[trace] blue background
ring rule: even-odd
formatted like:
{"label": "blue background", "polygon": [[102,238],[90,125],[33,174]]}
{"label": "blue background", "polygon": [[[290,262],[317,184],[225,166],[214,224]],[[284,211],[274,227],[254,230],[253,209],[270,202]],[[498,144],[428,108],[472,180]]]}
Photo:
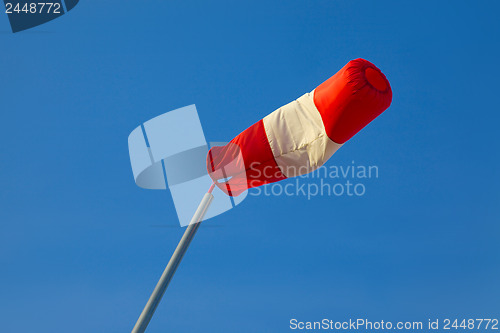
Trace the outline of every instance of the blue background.
{"label": "blue background", "polygon": [[40,27],[12,35],[6,14],[0,14],[2,126],[0,133],[0,315],[3,332],[125,332],[130,331],[183,232],[178,225],[169,192],[140,190],[134,183],[128,157],[127,136],[139,124],[169,110],[196,103],[208,141],[226,141],[273,110],[312,89],[351,60],[360,56],[374,62],[390,79],[394,95],[392,107],[360,133],[335,155],[328,165],[366,164],[379,166],[379,178],[368,182],[365,197],[248,197],[239,207],[202,225],[149,327],[149,332],[289,332],[289,319],[308,320],[362,318],[388,321],[500,316],[499,142],[498,137],[499,37],[498,2],[355,2],[329,1],[254,1],[245,5],[233,2],[84,1],[67,14]]}

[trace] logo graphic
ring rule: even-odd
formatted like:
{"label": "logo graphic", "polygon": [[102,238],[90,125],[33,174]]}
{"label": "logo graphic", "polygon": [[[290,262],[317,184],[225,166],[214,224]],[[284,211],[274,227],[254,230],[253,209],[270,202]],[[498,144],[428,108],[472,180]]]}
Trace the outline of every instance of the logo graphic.
{"label": "logo graphic", "polygon": [[35,27],[45,23],[63,15],[72,9],[78,4],[79,0],[50,0],[53,2],[43,2],[43,0],[4,0],[5,8],[5,12],[8,16],[11,27],[14,33]]}
{"label": "logo graphic", "polygon": [[[195,105],[191,105],[165,113],[146,122],[132,131],[128,139],[129,152],[134,179],[138,186],[147,189],[165,189],[169,187],[181,227],[188,225],[202,198],[213,182],[207,171],[206,160],[209,147],[205,138]],[[212,194],[215,198],[205,216],[204,220],[224,213],[243,201],[247,194],[246,192],[235,198],[226,195],[222,190],[216,187]]]}

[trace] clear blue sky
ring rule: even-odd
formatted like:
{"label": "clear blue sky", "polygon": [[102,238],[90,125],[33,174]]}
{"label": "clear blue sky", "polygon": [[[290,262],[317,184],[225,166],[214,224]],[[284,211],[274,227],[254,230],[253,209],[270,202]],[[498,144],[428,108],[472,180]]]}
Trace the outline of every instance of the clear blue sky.
{"label": "clear blue sky", "polygon": [[237,208],[202,225],[147,332],[288,332],[289,319],[314,320],[365,317],[374,320],[425,320],[436,317],[498,317],[500,305],[499,120],[499,2],[468,2],[340,1],[228,2],[112,1],[83,1],[67,15],[30,31],[12,34],[5,14],[0,15],[2,126],[0,133],[0,315],[3,332],[125,332],[130,331],[182,233],[168,192],[141,190],[134,184],[127,149],[127,134],[142,122],[167,111],[195,103],[208,141],[225,141],[280,106],[317,86],[350,60],[361,56],[375,63],[391,81],[394,96],[391,108],[341,149],[328,164],[348,165],[352,162],[379,166],[379,178],[369,181],[363,197],[249,197]]}

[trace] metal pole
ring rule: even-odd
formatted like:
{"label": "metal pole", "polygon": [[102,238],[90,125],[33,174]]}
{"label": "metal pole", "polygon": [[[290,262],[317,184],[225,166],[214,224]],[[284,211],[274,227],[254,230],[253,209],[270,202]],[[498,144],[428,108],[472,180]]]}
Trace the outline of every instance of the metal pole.
{"label": "metal pole", "polygon": [[189,246],[194,236],[202,221],[204,216],[214,197],[211,192],[213,191],[215,185],[213,184],[203,198],[198,207],[179,243],[155,288],[134,327],[131,333],[144,333],[155,311],[173,276]]}

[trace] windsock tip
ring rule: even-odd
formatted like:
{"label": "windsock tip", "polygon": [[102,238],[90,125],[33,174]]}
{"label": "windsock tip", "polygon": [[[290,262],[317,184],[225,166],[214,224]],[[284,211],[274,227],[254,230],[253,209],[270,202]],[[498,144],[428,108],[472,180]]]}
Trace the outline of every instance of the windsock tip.
{"label": "windsock tip", "polygon": [[365,70],[365,76],[368,83],[374,88],[382,92],[386,91],[388,88],[388,84],[387,79],[386,79],[384,74],[379,70],[372,67],[367,67]]}

